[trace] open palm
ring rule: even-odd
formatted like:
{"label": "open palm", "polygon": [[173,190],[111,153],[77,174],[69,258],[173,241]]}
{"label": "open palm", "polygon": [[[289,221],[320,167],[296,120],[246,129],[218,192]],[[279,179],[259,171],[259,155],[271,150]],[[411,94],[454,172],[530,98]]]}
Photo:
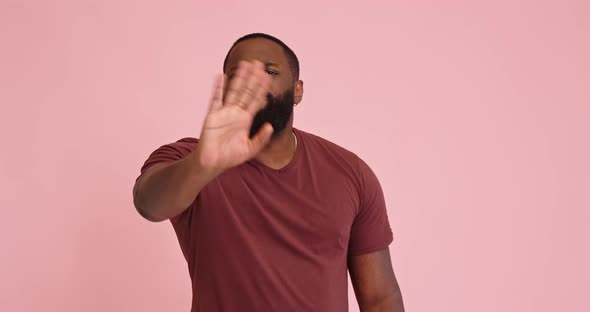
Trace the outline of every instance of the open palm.
{"label": "open palm", "polygon": [[242,61],[238,65],[234,75],[229,82],[225,96],[223,96],[226,81],[225,76],[220,76],[215,84],[209,110],[205,119],[198,146],[199,157],[202,164],[208,167],[219,169],[226,169],[240,164],[254,157],[269,141],[273,131],[272,126],[267,122],[251,139],[249,136],[250,130],[255,114],[267,105],[267,94],[270,88],[270,78],[264,70],[264,64],[258,61],[250,62]]}

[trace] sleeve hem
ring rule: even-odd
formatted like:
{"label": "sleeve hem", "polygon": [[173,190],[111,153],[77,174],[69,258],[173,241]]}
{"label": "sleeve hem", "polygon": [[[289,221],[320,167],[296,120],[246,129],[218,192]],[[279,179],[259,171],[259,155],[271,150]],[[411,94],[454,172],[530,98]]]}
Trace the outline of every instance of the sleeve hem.
{"label": "sleeve hem", "polygon": [[349,250],[348,252],[348,256],[356,256],[373,252],[381,250],[385,248],[390,245],[393,241],[393,236],[391,233],[388,238],[384,241],[378,244],[369,247],[363,248],[356,250]]}

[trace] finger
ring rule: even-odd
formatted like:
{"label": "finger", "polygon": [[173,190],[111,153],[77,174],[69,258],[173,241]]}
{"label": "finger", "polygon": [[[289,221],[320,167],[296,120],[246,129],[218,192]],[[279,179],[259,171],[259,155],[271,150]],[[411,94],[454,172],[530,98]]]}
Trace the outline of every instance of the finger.
{"label": "finger", "polygon": [[267,121],[253,137],[250,141],[250,156],[253,157],[259,153],[270,141],[273,131],[273,126],[269,123]]}
{"label": "finger", "polygon": [[239,90],[239,94],[237,100],[239,106],[247,110],[256,96],[257,90],[259,88],[260,80],[259,78],[260,74],[260,70],[258,64],[253,63],[249,70],[244,78],[243,89]]}
{"label": "finger", "polygon": [[267,104],[267,95],[270,91],[270,76],[266,73],[265,66],[262,62],[256,61],[253,63],[254,67],[252,73],[255,83],[253,88],[248,99],[247,105],[244,107],[250,114],[255,115],[260,109],[264,108]]}
{"label": "finger", "polygon": [[244,86],[246,82],[246,78],[250,69],[250,64],[245,61],[240,61],[232,79],[230,80],[224,100],[223,105],[234,105],[238,104],[238,100]]}
{"label": "finger", "polygon": [[225,75],[221,74],[216,77],[212,93],[212,97],[211,97],[209,110],[214,111],[220,109],[222,106],[222,101],[224,85],[226,77]]}
{"label": "finger", "polygon": [[227,74],[225,74],[223,75],[223,79],[222,94],[222,107],[225,99],[225,96],[228,86],[229,79]]}
{"label": "finger", "polygon": [[254,91],[254,96],[251,100],[249,104],[246,108],[252,115],[255,115],[258,111],[262,109],[266,106],[268,102],[268,98],[267,96],[270,92],[270,86],[271,78],[266,72],[262,72],[258,74],[257,82],[258,82]]}

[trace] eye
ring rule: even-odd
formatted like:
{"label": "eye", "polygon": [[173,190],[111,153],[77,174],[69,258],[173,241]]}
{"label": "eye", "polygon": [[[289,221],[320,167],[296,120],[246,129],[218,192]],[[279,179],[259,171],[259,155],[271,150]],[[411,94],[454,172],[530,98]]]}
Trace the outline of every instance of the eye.
{"label": "eye", "polygon": [[275,75],[275,76],[279,74],[277,71],[271,70],[270,69],[266,71],[269,75]]}

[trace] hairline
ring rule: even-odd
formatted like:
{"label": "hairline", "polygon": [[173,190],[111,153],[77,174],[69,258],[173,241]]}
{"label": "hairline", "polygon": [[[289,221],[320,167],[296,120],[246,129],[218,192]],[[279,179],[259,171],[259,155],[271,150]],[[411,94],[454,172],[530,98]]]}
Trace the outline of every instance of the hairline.
{"label": "hairline", "polygon": [[[244,36],[235,41],[228,51],[224,60],[223,67],[223,72],[225,72],[225,68],[229,59],[230,54],[237,44],[246,41],[250,39],[265,39],[269,41],[273,42],[281,47],[284,55],[287,61],[292,74],[294,81],[299,80],[298,59],[292,49],[279,39],[273,36],[267,34],[259,33],[252,33]],[[293,56],[288,55],[292,52]],[[293,57],[296,60],[292,60]]]}

